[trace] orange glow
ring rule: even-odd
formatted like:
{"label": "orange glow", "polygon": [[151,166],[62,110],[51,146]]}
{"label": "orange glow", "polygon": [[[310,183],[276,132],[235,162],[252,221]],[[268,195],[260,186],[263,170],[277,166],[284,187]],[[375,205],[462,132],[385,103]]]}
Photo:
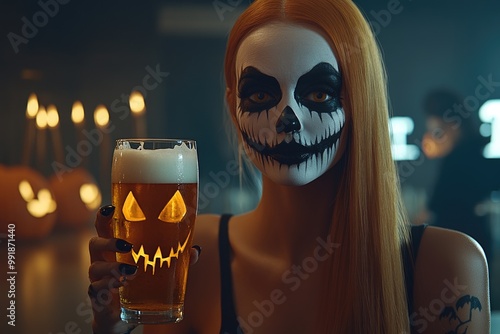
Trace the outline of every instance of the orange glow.
{"label": "orange glow", "polygon": [[158,219],[168,223],[179,223],[187,213],[187,209],[181,194],[178,189],[176,192],[166,205],[159,215]]}
{"label": "orange glow", "polygon": [[19,184],[18,189],[21,196],[27,204],[27,210],[32,216],[36,218],[40,218],[45,216],[55,211],[57,206],[49,190],[47,189],[40,189],[37,195],[37,198],[35,198],[35,194],[30,184],[27,180],[22,180]]}
{"label": "orange glow", "polygon": [[47,108],[47,125],[51,128],[52,128],[56,127],[59,123],[59,115],[57,109],[54,105],[49,105]]}
{"label": "orange glow", "polygon": [[79,101],[75,101],[72,107],[72,109],[71,118],[74,124],[79,124],[83,122],[84,120],[84,109],[82,103]]}
{"label": "orange glow", "polygon": [[144,112],[145,110],[145,103],[143,95],[138,91],[133,91],[130,96],[129,99],[129,103],[131,111],[135,114],[140,114]]}
{"label": "orange glow", "polygon": [[449,154],[453,148],[454,142],[452,138],[448,136],[444,135],[440,138],[436,138],[436,137],[429,133],[425,133],[422,140],[422,150],[427,158],[432,159],[440,158],[445,156]]}
{"label": "orange glow", "polygon": [[87,184],[83,184],[80,188],[80,197],[82,201],[86,206],[89,210],[93,210],[97,209],[100,205],[102,200],[102,197],[98,187],[94,184],[90,183],[85,183]]}
{"label": "orange glow", "polygon": [[36,124],[38,129],[45,129],[47,126],[48,122],[48,118],[47,113],[44,107],[42,106],[40,106],[36,115]]}
{"label": "orange glow", "polygon": [[38,99],[37,98],[36,94],[32,93],[30,95],[28,99],[26,113],[27,118],[32,119],[36,117],[39,107]]}
{"label": "orange glow", "polygon": [[178,243],[176,252],[171,246],[170,254],[164,258],[159,245],[157,249],[152,261],[149,260],[150,256],[144,251],[144,247],[142,244],[138,253],[135,252],[135,250],[132,250],[132,255],[136,265],[142,256],[144,259],[144,270],[146,273],[148,265],[152,267],[152,274],[155,275],[156,264],[156,260],[159,259],[159,267],[161,268],[164,262],[167,262],[167,267],[170,268],[172,258],[178,259],[180,253],[182,253],[187,245],[191,233],[190,231],[183,244]]}
{"label": "orange glow", "polygon": [[146,218],[143,212],[135,198],[132,192],[133,191],[130,191],[126,198],[122,208],[122,212],[126,220],[131,222],[144,221]]}
{"label": "orange glow", "polygon": [[104,105],[100,105],[95,109],[94,114],[94,121],[97,126],[102,128],[107,126],[109,123],[109,113],[107,109]]}
{"label": "orange glow", "polygon": [[439,157],[439,151],[437,143],[433,140],[432,136],[425,134],[422,141],[422,151],[423,151],[427,158],[433,159]]}

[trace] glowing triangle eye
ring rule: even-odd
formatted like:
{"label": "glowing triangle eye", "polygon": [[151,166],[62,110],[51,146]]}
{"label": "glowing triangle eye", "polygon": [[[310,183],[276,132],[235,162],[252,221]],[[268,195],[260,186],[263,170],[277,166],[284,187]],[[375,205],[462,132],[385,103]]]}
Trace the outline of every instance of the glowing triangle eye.
{"label": "glowing triangle eye", "polygon": [[146,218],[143,212],[135,198],[132,192],[130,191],[126,198],[124,203],[123,205],[122,212],[126,220],[131,222],[142,221],[146,219]]}
{"label": "glowing triangle eye", "polygon": [[173,196],[165,206],[158,217],[158,219],[168,223],[179,223],[183,218],[187,212],[186,206],[182,197],[181,193],[177,190]]}

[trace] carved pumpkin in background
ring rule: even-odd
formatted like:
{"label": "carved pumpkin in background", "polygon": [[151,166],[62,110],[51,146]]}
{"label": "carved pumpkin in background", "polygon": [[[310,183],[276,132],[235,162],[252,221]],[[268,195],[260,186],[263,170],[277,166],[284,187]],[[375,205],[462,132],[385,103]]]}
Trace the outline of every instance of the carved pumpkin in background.
{"label": "carved pumpkin in background", "polygon": [[43,175],[29,167],[25,166],[0,167],[0,224],[2,231],[6,231],[9,224],[15,224],[15,234],[17,238],[45,238],[52,230],[56,220],[56,211],[57,205],[51,190],[49,184]]}
{"label": "carved pumpkin in background", "polygon": [[58,210],[57,225],[66,228],[78,228],[87,225],[93,221],[95,217],[96,209],[101,205],[102,197],[100,190],[91,174],[86,170],[82,168],[76,168],[70,172],[59,176],[53,175],[50,180],[50,184],[53,190],[58,206]]}

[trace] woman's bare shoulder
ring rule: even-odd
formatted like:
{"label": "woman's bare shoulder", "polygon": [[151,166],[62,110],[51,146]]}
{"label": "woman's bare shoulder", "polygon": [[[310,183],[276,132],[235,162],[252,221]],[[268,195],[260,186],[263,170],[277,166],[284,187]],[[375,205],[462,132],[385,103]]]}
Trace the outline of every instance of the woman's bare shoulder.
{"label": "woman's bare shoulder", "polygon": [[484,253],[480,245],[470,237],[462,233],[456,231],[429,226],[424,233],[420,245],[415,269],[414,286],[414,309],[410,317],[412,328],[416,333],[463,333],[468,327],[468,332],[475,333],[489,333],[490,319],[488,268]]}
{"label": "woman's bare shoulder", "polygon": [[201,214],[196,218],[194,239],[192,244],[200,244],[201,247],[203,247],[203,244],[209,244],[213,243],[214,239],[218,239],[218,231],[219,225],[220,215],[210,214]]}

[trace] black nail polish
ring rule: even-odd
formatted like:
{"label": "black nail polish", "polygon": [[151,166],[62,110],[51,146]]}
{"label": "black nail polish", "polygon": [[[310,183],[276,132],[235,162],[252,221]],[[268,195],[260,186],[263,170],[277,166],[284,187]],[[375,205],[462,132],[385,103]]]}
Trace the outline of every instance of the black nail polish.
{"label": "black nail polish", "polygon": [[119,265],[119,270],[122,275],[132,275],[136,273],[138,268],[139,267],[131,265],[123,263]]}
{"label": "black nail polish", "polygon": [[110,215],[114,212],[115,208],[113,205],[109,205],[101,207],[100,211],[101,215],[106,216],[106,217]]}
{"label": "black nail polish", "polygon": [[196,249],[198,253],[198,256],[200,256],[200,255],[202,251],[202,250],[201,246],[197,245],[193,245],[192,248]]}
{"label": "black nail polish", "polygon": [[128,252],[132,250],[133,245],[126,241],[122,239],[116,239],[116,248],[120,251],[124,252]]}

